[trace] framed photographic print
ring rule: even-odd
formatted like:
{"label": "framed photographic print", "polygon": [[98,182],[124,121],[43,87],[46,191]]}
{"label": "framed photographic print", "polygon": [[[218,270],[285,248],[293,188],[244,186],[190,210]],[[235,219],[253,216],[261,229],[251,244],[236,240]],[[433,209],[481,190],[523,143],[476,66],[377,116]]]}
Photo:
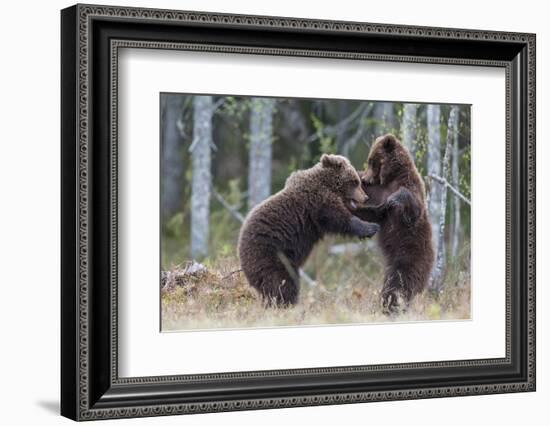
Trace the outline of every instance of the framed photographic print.
{"label": "framed photographic print", "polygon": [[86,420],[529,391],[535,391],[535,35],[531,34],[84,5],[77,5],[61,11],[62,87],[62,305],[61,413],[74,420]]}

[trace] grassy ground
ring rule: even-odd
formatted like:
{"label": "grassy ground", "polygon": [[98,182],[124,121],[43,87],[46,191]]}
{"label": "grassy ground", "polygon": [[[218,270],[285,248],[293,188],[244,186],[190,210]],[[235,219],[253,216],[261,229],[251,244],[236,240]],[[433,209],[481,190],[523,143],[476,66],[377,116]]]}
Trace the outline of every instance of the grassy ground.
{"label": "grassy ground", "polygon": [[383,275],[383,259],[371,240],[365,248],[352,244],[353,249],[340,254],[330,254],[330,248],[345,241],[328,238],[315,248],[304,269],[317,282],[313,287],[302,282],[299,303],[293,308],[266,308],[257,294],[249,285],[240,269],[238,261],[234,254],[218,257],[213,261],[205,263],[207,270],[181,275],[182,265],[170,269],[173,277],[177,277],[161,290],[162,331],[199,329],[263,327],[386,322],[391,321],[412,321],[470,319],[470,288],[469,247],[465,247],[448,268],[443,292],[437,296],[427,291],[415,298],[407,312],[391,317],[383,314],[380,302],[380,293]]}

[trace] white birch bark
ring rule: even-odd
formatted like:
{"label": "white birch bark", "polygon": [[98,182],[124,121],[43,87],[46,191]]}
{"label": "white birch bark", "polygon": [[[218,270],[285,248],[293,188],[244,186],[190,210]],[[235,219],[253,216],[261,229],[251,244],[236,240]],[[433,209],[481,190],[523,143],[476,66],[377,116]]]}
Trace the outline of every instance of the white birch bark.
{"label": "white birch bark", "polygon": [[[451,254],[453,258],[458,254],[458,248],[459,242],[461,221],[460,210],[461,201],[459,197],[455,195],[453,198],[453,224],[451,246]],[[455,188],[459,188],[459,165],[458,132],[458,117],[456,121],[457,125],[457,128],[454,134],[453,141],[451,176],[451,183]]]}
{"label": "white birch bark", "polygon": [[413,142],[416,137],[416,117],[418,108],[418,104],[414,104],[406,103],[403,108],[402,131],[402,143],[409,151],[414,159],[414,147]]}
{"label": "white birch bark", "polygon": [[213,142],[212,139],[212,123],[213,107],[212,96],[196,96],[194,99],[194,112],[193,119],[194,123],[193,134],[193,141],[191,145],[190,150],[192,161],[192,183],[191,206],[191,255],[194,260],[208,255],[209,220],[211,187],[211,150]]}
{"label": "white birch bark", "polygon": [[[447,200],[447,187],[442,184],[437,183],[442,189],[441,197],[440,212],[437,237],[438,241],[438,246],[436,260],[432,277],[432,288],[436,291],[440,291],[443,285],[443,279],[445,271],[446,256],[445,235],[445,224]],[[442,177],[447,180],[449,179],[449,165],[451,153],[451,147],[457,130],[458,106],[452,106],[450,112],[448,122],[445,148],[445,152],[442,164],[443,168]]]}
{"label": "white birch bark", "polygon": [[[342,126],[337,129],[335,136],[336,146],[336,152],[346,156],[347,150],[347,143],[348,139],[346,136],[348,130],[348,126]],[[349,102],[342,102],[337,103],[337,121],[339,122],[345,119],[349,114]]]}
{"label": "white birch bark", "polygon": [[[440,132],[440,105],[429,104],[427,107],[427,125],[428,135],[427,158],[427,165],[428,175],[434,175],[441,176],[441,151]],[[441,209],[441,204],[442,186],[435,181],[431,181],[429,194],[428,209],[432,230],[432,240],[434,249],[437,254],[438,248],[438,233]]]}
{"label": "white birch bark", "polygon": [[382,135],[385,134],[385,123],[384,104],[380,102],[376,102],[374,106],[373,113],[374,127],[374,133],[372,138],[373,140]]}
{"label": "white birch bark", "polygon": [[271,195],[271,188],[272,148],[273,126],[273,115],[275,107],[275,99],[265,98],[253,98],[251,102],[250,131],[249,168],[248,183],[249,203],[248,203],[250,209]]}
{"label": "white birch bark", "polygon": [[396,124],[395,121],[395,116],[392,102],[383,102],[382,105],[382,116],[384,124],[384,128],[383,132],[386,133],[395,131]]}
{"label": "white birch bark", "polygon": [[374,121],[374,138],[376,138],[387,133],[391,132],[395,132],[395,116],[392,102],[375,102],[372,112],[372,117]]}

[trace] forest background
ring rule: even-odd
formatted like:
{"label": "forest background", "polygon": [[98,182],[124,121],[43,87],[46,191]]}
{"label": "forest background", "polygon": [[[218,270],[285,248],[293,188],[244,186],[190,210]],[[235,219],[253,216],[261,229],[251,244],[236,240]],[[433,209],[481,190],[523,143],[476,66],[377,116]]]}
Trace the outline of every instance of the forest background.
{"label": "forest background", "polygon": [[[160,95],[161,133],[161,297],[163,330],[367,322],[401,320],[465,319],[470,317],[470,105],[420,104],[397,102],[172,94],[164,93]],[[329,237],[317,246],[301,272],[302,292],[300,306],[285,310],[265,308],[240,271],[236,251],[239,229],[248,211],[259,202],[281,189],[291,172],[313,166],[324,152],[345,155],[357,169],[364,170],[370,147],[376,137],[386,133],[394,133],[409,150],[426,185],[428,207],[437,255],[429,291],[417,299],[408,311],[395,318],[388,318],[381,313],[379,298],[382,281],[384,262],[374,241],[361,242],[340,237]]]}

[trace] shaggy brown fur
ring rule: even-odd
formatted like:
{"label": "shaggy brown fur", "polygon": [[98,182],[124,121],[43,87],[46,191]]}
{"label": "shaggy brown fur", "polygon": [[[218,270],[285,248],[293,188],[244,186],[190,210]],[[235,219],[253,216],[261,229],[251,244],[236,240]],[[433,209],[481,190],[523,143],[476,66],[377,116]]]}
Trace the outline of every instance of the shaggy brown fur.
{"label": "shaggy brown fur", "polygon": [[400,296],[405,300],[405,307],[413,297],[424,290],[428,283],[434,260],[434,250],[432,244],[432,235],[425,200],[425,191],[424,184],[408,151],[393,135],[389,134],[377,139],[370,150],[367,171],[360,173],[364,188],[369,198],[368,207],[356,209],[354,213],[361,219],[381,224],[378,241],[386,260],[386,269],[382,294],[383,307],[388,312],[396,312],[400,306]]}
{"label": "shaggy brown fur", "polygon": [[367,197],[362,188],[358,173],[344,156],[326,155],[321,156],[321,161],[312,168],[292,173],[287,180],[284,189],[268,198],[250,211],[241,229],[238,250],[242,269],[249,283],[258,290],[267,304],[286,305],[297,303],[299,290],[298,268],[304,264],[315,243],[328,233],[356,236],[362,238],[370,237],[378,231],[379,225],[364,222],[350,213],[349,206],[355,208],[366,202]]}

